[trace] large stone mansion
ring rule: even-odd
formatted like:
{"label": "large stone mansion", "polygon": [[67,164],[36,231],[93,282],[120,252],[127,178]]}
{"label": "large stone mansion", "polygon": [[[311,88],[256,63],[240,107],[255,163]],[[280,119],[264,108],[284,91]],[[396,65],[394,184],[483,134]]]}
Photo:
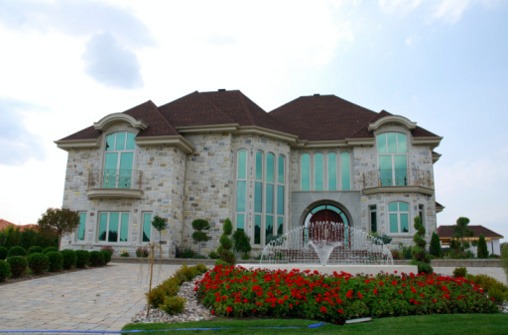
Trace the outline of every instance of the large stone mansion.
{"label": "large stone mansion", "polygon": [[333,95],[314,95],[297,98],[268,113],[239,91],[220,90],[212,92],[195,92],[159,107],[148,101],[121,113],[108,114],[94,124],[56,142],[58,147],[68,152],[63,207],[80,212],[81,221],[76,233],[63,237],[61,248],[96,249],[106,245],[111,246],[118,252],[125,250],[133,254],[136,248],[160,238],[150,225],[155,215],[168,219],[168,226],[162,236],[165,253],[173,258],[175,247],[198,249],[191,236],[194,231],[191,224],[194,219],[207,219],[212,227],[208,234],[213,238],[199,247],[203,255],[216,249],[224,220],[230,218],[235,230],[244,230],[249,237],[254,250],[259,252],[268,241],[287,232],[293,228],[319,221],[334,221],[368,232],[391,237],[393,246],[412,243],[414,217],[421,216],[426,227],[428,238],[436,228],[436,215],[442,208],[436,204],[433,165],[440,156],[434,151],[442,138],[420,127],[406,117],[385,112],[374,112]]}

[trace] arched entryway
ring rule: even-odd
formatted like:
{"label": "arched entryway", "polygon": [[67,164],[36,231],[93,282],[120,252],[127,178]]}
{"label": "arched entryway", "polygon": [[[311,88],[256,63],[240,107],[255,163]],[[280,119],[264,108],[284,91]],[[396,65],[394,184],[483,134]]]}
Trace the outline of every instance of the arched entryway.
{"label": "arched entryway", "polygon": [[305,217],[304,222],[305,228],[306,226],[304,239],[309,240],[324,240],[332,242],[349,242],[348,235],[349,220],[344,210],[340,208],[338,204],[330,203],[321,203],[314,206],[310,209]]}

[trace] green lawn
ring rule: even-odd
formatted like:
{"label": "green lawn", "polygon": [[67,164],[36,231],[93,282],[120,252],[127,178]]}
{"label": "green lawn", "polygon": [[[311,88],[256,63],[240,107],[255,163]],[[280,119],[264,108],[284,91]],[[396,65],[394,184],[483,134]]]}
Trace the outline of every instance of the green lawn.
{"label": "green lawn", "polygon": [[[385,318],[376,319],[367,322],[340,326],[322,323],[317,321],[290,319],[247,319],[243,320],[233,319],[218,319],[211,321],[165,324],[129,324],[122,330],[145,330],[140,332],[135,332],[131,334],[183,334],[198,333],[262,335],[281,334],[312,334],[316,335],[341,334],[367,335],[378,334],[410,334],[414,335],[447,334],[503,335],[508,334],[508,314],[436,314],[432,315]],[[320,325],[314,328],[308,328],[313,325]],[[201,332],[198,328],[204,328]]]}

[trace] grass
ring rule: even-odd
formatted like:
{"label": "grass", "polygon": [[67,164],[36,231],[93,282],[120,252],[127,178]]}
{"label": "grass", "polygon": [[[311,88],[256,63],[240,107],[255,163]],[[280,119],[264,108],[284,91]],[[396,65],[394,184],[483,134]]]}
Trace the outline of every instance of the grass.
{"label": "grass", "polygon": [[[461,335],[465,334],[486,335],[506,334],[508,327],[508,314],[436,314],[432,315],[399,317],[375,319],[369,322],[360,323],[341,326],[326,323],[314,328],[309,328],[310,325],[316,325],[321,323],[309,320],[289,319],[217,319],[210,321],[179,323],[131,324],[125,326],[123,330],[143,330],[132,334],[180,334],[206,333],[213,330],[214,334],[264,335],[270,334],[308,334],[312,335],[345,334],[363,335],[382,334],[402,334],[423,335],[440,334]],[[195,328],[206,328],[200,331]]]}

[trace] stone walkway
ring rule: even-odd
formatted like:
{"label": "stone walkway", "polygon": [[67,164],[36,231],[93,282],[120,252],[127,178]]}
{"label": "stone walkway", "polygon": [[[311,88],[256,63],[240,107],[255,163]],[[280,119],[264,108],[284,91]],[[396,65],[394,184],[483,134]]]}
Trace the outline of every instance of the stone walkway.
{"label": "stone walkway", "polygon": [[[143,309],[146,300],[144,294],[148,289],[149,276],[148,265],[120,263],[112,263],[106,267],[90,269],[19,282],[0,286],[0,330],[18,330],[96,330],[118,331],[126,324],[130,322],[132,317]],[[182,265],[154,265],[154,286],[172,275]],[[492,276],[507,283],[506,276],[501,268],[468,268],[468,272],[473,274],[484,273]],[[443,268],[439,267],[435,271],[449,276],[453,272],[453,268]]]}
{"label": "stone walkway", "polygon": [[[0,286],[0,330],[23,330],[27,329],[38,330],[120,330],[125,324],[130,323],[131,317],[144,308],[146,302],[145,293],[148,289],[149,283],[149,268],[147,264],[133,264],[111,263],[107,266],[24,281]],[[182,265],[155,265],[153,280],[154,286],[172,275]]]}

